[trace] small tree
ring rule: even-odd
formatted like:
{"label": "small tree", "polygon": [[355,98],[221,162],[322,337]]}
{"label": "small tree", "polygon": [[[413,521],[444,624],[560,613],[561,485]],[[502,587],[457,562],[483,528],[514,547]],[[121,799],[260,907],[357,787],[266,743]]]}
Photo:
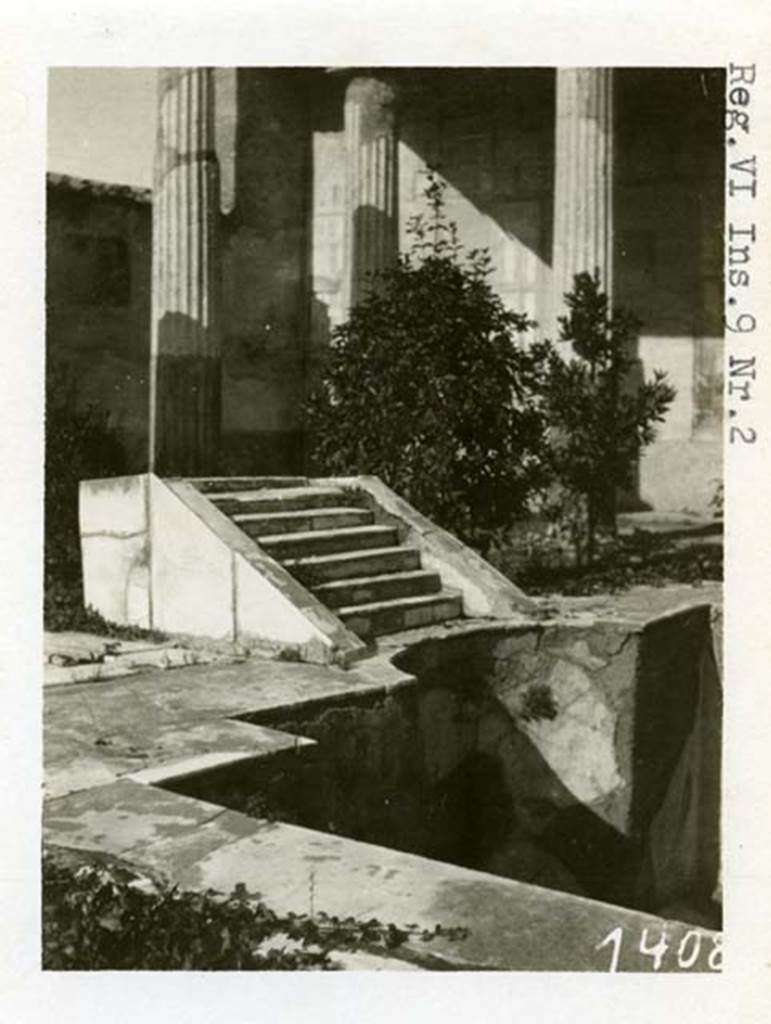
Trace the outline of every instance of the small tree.
{"label": "small tree", "polygon": [[488,283],[492,263],[486,250],[464,251],[458,240],[457,227],[445,217],[444,184],[430,172],[426,192],[430,215],[414,217],[407,228],[412,244],[393,266],[376,275],[366,296],[334,332],[321,384],[311,400],[309,414],[312,460],[327,473],[374,473],[443,526],[484,550],[494,532],[511,524],[532,491],[544,481],[544,410],[535,397],[547,365],[546,347],[523,345],[519,339],[532,325],[524,315],[509,310]]}
{"label": "small tree", "polygon": [[585,552],[589,563],[594,558],[598,525],[605,521],[615,533],[615,490],[632,487],[635,467],[642,451],[655,437],[655,424],[662,421],[676,394],[663,372],[655,369],[652,379],[635,388],[630,383],[630,373],[635,361],[630,353],[641,324],[629,311],[610,309],[607,295],[600,290],[599,276],[582,273],[575,276],[573,290],[565,296],[569,314],[560,318],[560,341],[572,345],[573,358],[563,358],[554,349],[550,356],[547,388],[549,421],[552,432],[552,458],[557,475],[571,496],[582,504],[585,518]]}

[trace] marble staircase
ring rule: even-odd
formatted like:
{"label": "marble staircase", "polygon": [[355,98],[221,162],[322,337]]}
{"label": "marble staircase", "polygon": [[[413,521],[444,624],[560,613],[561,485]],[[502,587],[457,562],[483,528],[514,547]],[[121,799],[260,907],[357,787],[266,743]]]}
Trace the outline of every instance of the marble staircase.
{"label": "marble staircase", "polygon": [[305,586],[354,633],[364,640],[462,616],[462,598],[459,592],[444,586],[439,573],[422,567],[420,550],[400,540],[397,526],[379,522],[365,495],[349,487],[311,485],[302,478],[209,478],[189,481],[241,530]]}

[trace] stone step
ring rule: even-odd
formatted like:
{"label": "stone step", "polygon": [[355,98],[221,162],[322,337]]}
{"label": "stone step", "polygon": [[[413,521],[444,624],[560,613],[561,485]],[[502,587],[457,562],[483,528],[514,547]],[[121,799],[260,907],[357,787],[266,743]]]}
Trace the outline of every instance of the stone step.
{"label": "stone step", "polygon": [[296,488],[308,486],[309,482],[306,477],[289,477],[267,476],[265,477],[218,477],[188,478],[188,482],[195,486],[198,490],[205,494],[226,493],[253,490],[287,488]]}
{"label": "stone step", "polygon": [[364,526],[374,523],[374,513],[368,510],[357,508],[338,507],[325,509],[308,509],[284,512],[233,514],[232,519],[244,532],[255,538],[267,535],[294,534],[312,531],[326,531],[348,527]]}
{"label": "stone step", "polygon": [[336,613],[349,629],[365,640],[373,637],[453,619],[462,616],[462,599],[460,594],[454,591],[444,590],[438,594],[392,600],[339,608]]}
{"label": "stone step", "polygon": [[338,552],[351,552],[397,545],[397,528],[377,525],[368,525],[330,530],[319,530],[290,534],[267,535],[256,537],[258,543],[275,558],[280,561],[314,555],[330,554]]}
{"label": "stone step", "polygon": [[353,494],[345,493],[340,489],[308,486],[304,487],[272,488],[225,492],[214,495],[211,500],[223,512],[228,515],[252,512],[267,513],[358,504]]}
{"label": "stone step", "polygon": [[327,582],[398,572],[406,572],[419,569],[421,564],[420,553],[416,548],[395,546],[354,552],[333,553],[328,555],[293,558],[287,558],[283,564],[295,577],[309,587],[314,587]]}
{"label": "stone step", "polygon": [[437,573],[425,570],[404,571],[340,580],[318,585],[312,588],[317,597],[330,608],[376,603],[391,600],[438,593],[441,589],[441,580]]}

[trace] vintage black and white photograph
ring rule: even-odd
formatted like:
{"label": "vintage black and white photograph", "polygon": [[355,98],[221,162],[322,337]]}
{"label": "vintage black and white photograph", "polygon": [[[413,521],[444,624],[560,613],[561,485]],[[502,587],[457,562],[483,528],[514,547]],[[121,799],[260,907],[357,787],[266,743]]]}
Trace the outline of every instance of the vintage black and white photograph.
{"label": "vintage black and white photograph", "polygon": [[727,92],[736,84],[727,66],[320,66],[50,67],[45,220],[45,567],[42,965],[46,971],[539,971],[720,973],[722,966],[721,796],[724,346],[725,288],[742,285],[753,237],[730,239],[748,254],[725,270]]}

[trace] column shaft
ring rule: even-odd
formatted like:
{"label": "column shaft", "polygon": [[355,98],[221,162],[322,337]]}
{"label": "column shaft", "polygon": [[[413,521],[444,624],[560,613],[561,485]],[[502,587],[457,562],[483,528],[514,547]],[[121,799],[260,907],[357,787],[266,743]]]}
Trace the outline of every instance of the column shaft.
{"label": "column shaft", "polygon": [[159,114],[153,204],[150,469],[154,472],[171,475],[204,474],[214,471],[219,439],[221,412],[221,349],[218,310],[219,285],[218,232],[219,204],[219,172],[214,146],[214,99],[212,71],[203,67],[162,70],[159,79]]}
{"label": "column shaft", "polygon": [[557,70],[553,265],[557,313],[561,311],[563,293],[571,290],[574,274],[599,271],[602,288],[610,294],[612,287],[612,233],[613,91],[612,70],[607,68],[562,68]]}
{"label": "column shaft", "polygon": [[347,169],[346,222],[345,227],[345,303],[348,309],[357,303],[367,291],[369,276],[393,262],[398,254],[398,210],[397,147],[393,90],[388,84],[373,78],[356,78],[349,84],[346,94],[344,115]]}

